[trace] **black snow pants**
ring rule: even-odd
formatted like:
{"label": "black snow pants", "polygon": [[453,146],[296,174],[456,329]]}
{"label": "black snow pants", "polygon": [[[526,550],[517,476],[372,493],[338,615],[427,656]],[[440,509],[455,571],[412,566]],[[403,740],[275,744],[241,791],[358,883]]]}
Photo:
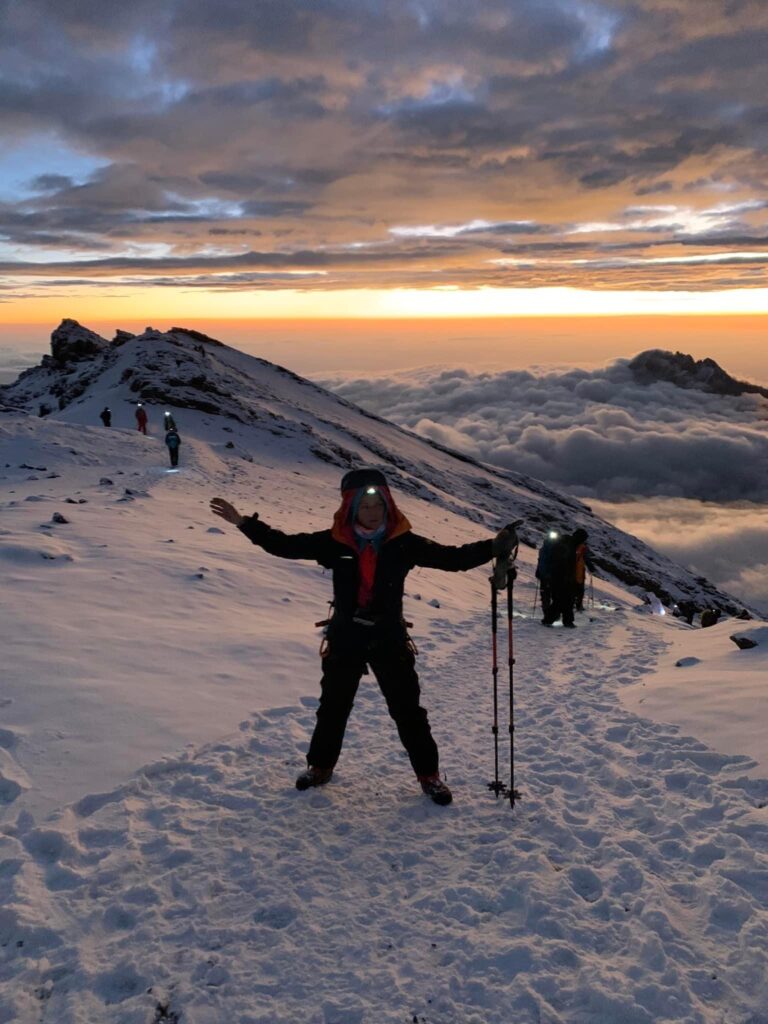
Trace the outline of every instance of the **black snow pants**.
{"label": "black snow pants", "polygon": [[350,625],[340,629],[329,629],[329,650],[323,661],[320,703],[316,714],[317,720],[307,756],[307,764],[321,768],[334,768],[341,750],[346,726],[362,676],[369,665],[376,678],[411,764],[417,776],[427,776],[438,772],[438,751],[432,735],[426,710],[420,706],[420,687],[413,654],[402,626],[381,632],[377,627]]}
{"label": "black snow pants", "polygon": [[542,621],[551,625],[562,616],[563,624],[572,625],[574,621],[574,608],[575,592],[574,583],[570,581],[552,580],[551,589],[551,604],[549,610]]}

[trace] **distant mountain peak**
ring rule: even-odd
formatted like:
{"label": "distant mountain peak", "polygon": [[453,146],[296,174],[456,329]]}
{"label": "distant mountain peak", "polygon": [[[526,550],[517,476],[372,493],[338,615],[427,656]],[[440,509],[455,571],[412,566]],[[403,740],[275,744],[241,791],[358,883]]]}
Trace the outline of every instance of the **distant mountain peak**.
{"label": "distant mountain peak", "polygon": [[768,389],[734,379],[711,358],[696,360],[689,354],[658,349],[651,349],[640,353],[629,362],[628,367],[637,381],[642,384],[650,384],[660,381],[665,381],[684,389],[693,389],[715,394],[736,396],[746,393],[756,393],[768,399]]}

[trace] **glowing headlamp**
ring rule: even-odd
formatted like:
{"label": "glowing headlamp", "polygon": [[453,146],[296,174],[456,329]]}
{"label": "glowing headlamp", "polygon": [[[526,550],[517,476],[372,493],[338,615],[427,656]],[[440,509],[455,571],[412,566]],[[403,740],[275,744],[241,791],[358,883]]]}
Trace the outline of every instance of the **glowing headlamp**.
{"label": "glowing headlamp", "polygon": [[378,489],[375,487],[371,486],[367,488],[366,487],[365,493],[368,495],[374,495],[378,494]]}
{"label": "glowing headlamp", "polygon": [[558,532],[553,530],[548,533],[548,539],[553,540],[557,539],[559,535]]}

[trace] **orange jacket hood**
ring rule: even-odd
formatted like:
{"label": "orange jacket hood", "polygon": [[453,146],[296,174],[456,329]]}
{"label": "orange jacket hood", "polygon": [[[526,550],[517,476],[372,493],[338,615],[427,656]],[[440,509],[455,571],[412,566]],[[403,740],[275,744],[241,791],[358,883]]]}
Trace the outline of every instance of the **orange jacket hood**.
{"label": "orange jacket hood", "polygon": [[[358,550],[358,545],[354,531],[354,524],[351,520],[352,508],[359,489],[351,489],[343,492],[341,505],[334,515],[334,520],[331,532],[334,539]],[[398,508],[387,486],[381,485],[376,488],[385,502],[386,510],[386,532],[382,543],[385,543],[411,530],[411,525],[406,517]]]}

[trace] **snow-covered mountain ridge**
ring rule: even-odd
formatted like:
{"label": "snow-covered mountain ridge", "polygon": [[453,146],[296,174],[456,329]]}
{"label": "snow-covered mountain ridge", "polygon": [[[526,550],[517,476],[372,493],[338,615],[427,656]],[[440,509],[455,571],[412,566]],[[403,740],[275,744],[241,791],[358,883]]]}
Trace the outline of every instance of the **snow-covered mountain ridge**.
{"label": "snow-covered mountain ridge", "polygon": [[283,439],[285,464],[298,473],[300,462],[317,460],[335,469],[328,473],[331,494],[340,472],[358,464],[377,464],[386,470],[394,488],[418,501],[426,501],[494,531],[512,518],[523,518],[522,542],[536,547],[546,529],[572,530],[577,524],[588,530],[598,570],[638,592],[653,592],[667,605],[680,600],[692,601],[698,608],[713,606],[733,616],[744,612],[742,603],[594,515],[588,506],[525,475],[493,468],[393,425],[279,366],[242,353],[195,331],[177,327],[164,333],[148,328],[141,336],[118,331],[111,343],[73,320],[65,320],[52,334],[52,354],[0,391],[0,407],[33,415],[51,415],[70,423],[94,424],[103,404],[112,406],[115,426],[132,426],[136,401],[181,413],[181,432],[186,439],[209,436],[212,425],[220,434],[210,447],[225,456],[235,443],[240,459],[260,461],[260,452],[277,437]]}

